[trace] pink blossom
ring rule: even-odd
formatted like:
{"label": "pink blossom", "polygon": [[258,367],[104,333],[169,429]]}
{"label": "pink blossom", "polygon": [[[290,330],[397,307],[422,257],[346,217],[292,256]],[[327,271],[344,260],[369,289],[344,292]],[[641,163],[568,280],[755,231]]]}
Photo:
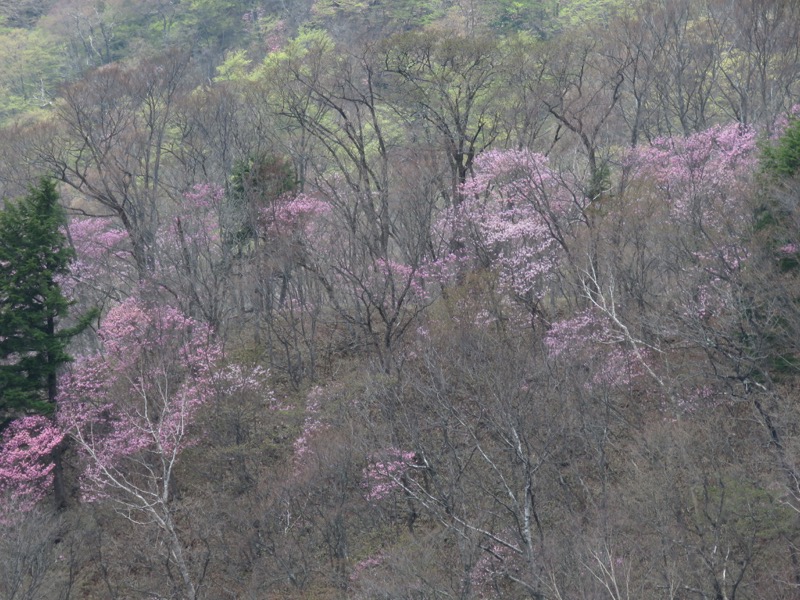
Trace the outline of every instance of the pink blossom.
{"label": "pink blossom", "polygon": [[349,579],[352,583],[358,581],[365,571],[376,568],[381,565],[386,561],[386,557],[381,553],[365,558],[354,565]]}
{"label": "pink blossom", "polygon": [[177,264],[184,268],[186,259],[197,261],[213,259],[221,253],[220,215],[224,199],[224,189],[215,184],[205,183],[194,185],[191,189],[183,194],[182,201],[175,213],[158,232],[157,237],[159,268],[163,275],[174,274]]}
{"label": "pink blossom", "polygon": [[52,485],[54,464],[49,460],[53,452],[63,439],[63,434],[47,417],[36,415],[13,420],[3,432],[0,447],[0,524],[9,518],[14,511],[26,512],[32,509],[45,495]]}
{"label": "pink blossom", "polygon": [[321,406],[321,402],[324,396],[324,389],[318,386],[314,386],[309,392],[306,401],[306,415],[302,431],[299,437],[294,441],[294,455],[295,461],[299,466],[313,452],[311,448],[311,442],[316,435],[326,427],[319,417]]}
{"label": "pink blossom", "polygon": [[[284,46],[287,36],[287,29],[285,21],[281,20],[277,20],[273,25],[269,33],[266,37],[266,44],[268,51],[272,53],[277,52]],[[258,8],[257,11],[262,9]]]}
{"label": "pink blossom", "polygon": [[728,212],[736,209],[729,204],[757,163],[755,130],[735,123],[725,126],[716,126],[686,137],[675,136],[655,139],[650,147],[636,147],[628,157],[627,162],[633,169],[634,176],[652,180],[670,204],[672,214],[681,220],[700,219],[708,225],[714,225]]}
{"label": "pink blossom", "polygon": [[301,193],[285,195],[279,198],[269,206],[262,209],[260,216],[264,229],[269,235],[289,236],[299,233],[307,235],[313,233],[315,219],[329,213],[331,208],[329,203]]}
{"label": "pink blossom", "polygon": [[68,226],[69,236],[75,250],[76,256],[70,267],[70,274],[63,279],[62,287],[68,295],[74,297],[80,294],[87,294],[91,297],[96,296],[98,291],[102,294],[107,294],[123,286],[134,277],[135,268],[133,264],[129,237],[127,232],[112,218],[88,218],[73,220]]}
{"label": "pink blossom", "polygon": [[795,119],[800,118],[800,104],[795,104],[789,110],[788,114],[782,114],[776,118],[773,124],[771,139],[774,141],[778,140],[785,132],[787,128],[794,118]]}
{"label": "pink blossom", "polygon": [[109,311],[97,333],[103,348],[97,353],[79,358],[63,378],[59,400],[59,423],[76,441],[84,463],[82,486],[84,497],[91,501],[104,496],[108,488],[118,488],[120,478],[127,479],[141,469],[135,466],[149,462],[148,457],[167,457],[170,461],[195,440],[188,433],[198,410],[215,392],[214,370],[221,357],[221,349],[213,339],[208,327],[187,317],[173,307],[148,305],[135,298],[130,298]]}
{"label": "pink blossom", "polygon": [[410,297],[425,302],[429,300],[428,294],[424,286],[424,281],[419,271],[415,268],[397,261],[379,258],[375,260],[369,276],[372,280],[371,285],[376,289],[385,289],[389,288],[408,291]]}
{"label": "pink blossom", "polygon": [[213,373],[212,379],[218,394],[224,397],[237,397],[245,394],[250,395],[257,395],[271,410],[283,409],[276,399],[272,389],[268,386],[269,370],[258,365],[251,367],[235,363],[231,363]]}
{"label": "pink blossom", "polygon": [[640,356],[627,347],[625,338],[616,332],[608,319],[589,308],[569,319],[558,321],[552,324],[544,340],[551,357],[555,359],[564,358],[577,360],[591,368],[591,376],[586,386],[626,386],[643,373]]}
{"label": "pink blossom", "polygon": [[413,462],[415,456],[415,452],[403,451],[393,448],[389,448],[373,456],[372,462],[363,470],[362,486],[366,491],[366,498],[370,501],[375,501],[383,499],[396,490],[402,487],[401,479]]}
{"label": "pink blossom", "polygon": [[497,543],[493,543],[483,548],[484,551],[472,568],[469,574],[470,581],[479,599],[490,599],[497,598],[495,583],[505,574],[510,572],[514,563],[516,556],[513,550],[507,546]]}
{"label": "pink blossom", "polygon": [[444,215],[442,227],[450,230],[449,237],[465,247],[476,264],[490,265],[498,270],[501,285],[516,299],[529,308],[535,306],[544,293],[562,256],[564,234],[575,220],[580,207],[567,179],[552,170],[545,156],[525,150],[494,150],[483,154],[476,160],[474,176],[461,187],[466,200]]}

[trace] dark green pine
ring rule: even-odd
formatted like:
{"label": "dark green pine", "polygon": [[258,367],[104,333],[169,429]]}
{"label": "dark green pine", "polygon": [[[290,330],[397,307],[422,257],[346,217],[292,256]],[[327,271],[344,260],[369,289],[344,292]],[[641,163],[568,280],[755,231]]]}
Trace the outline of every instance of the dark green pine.
{"label": "dark green pine", "polygon": [[59,329],[59,323],[67,314],[70,304],[58,284],[58,277],[68,273],[73,254],[64,234],[65,216],[59,204],[54,182],[43,178],[36,187],[31,187],[28,195],[15,202],[8,202],[0,214],[0,411],[18,410],[51,412],[56,393],[56,374],[59,367],[71,359],[66,350],[70,338],[78,332],[77,328]]}

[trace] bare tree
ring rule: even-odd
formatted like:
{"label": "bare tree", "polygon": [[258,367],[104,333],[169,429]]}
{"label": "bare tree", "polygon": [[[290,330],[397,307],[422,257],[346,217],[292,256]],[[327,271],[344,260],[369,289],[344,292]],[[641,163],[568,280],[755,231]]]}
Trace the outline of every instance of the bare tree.
{"label": "bare tree", "polygon": [[382,94],[392,108],[408,124],[417,142],[435,147],[442,146],[451,170],[450,189],[446,191],[452,203],[457,204],[460,197],[460,187],[465,181],[476,155],[489,146],[497,136],[497,119],[500,109],[496,101],[500,85],[498,75],[502,54],[497,44],[489,38],[459,35],[454,33],[427,32],[405,34],[389,39],[382,50],[384,90]]}
{"label": "bare tree", "polygon": [[188,57],[181,53],[174,53],[161,60],[144,60],[139,65],[124,66],[117,64],[101,67],[64,91],[54,135],[35,149],[37,159],[59,179],[96,204],[97,210],[89,212],[118,218],[130,237],[135,261],[141,277],[153,268],[153,244],[164,202],[173,191],[165,172],[168,152],[171,144],[170,131],[176,99],[184,91]]}

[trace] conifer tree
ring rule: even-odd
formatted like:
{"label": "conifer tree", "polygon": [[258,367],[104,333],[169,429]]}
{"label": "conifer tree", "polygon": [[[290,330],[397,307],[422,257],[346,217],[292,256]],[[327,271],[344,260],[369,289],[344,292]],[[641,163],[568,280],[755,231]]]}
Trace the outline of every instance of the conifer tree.
{"label": "conifer tree", "polygon": [[67,314],[71,303],[65,296],[59,284],[59,278],[68,273],[73,254],[63,231],[65,216],[53,181],[42,177],[37,186],[30,188],[28,195],[15,202],[8,202],[0,214],[0,411],[24,410],[47,413],[52,411],[56,394],[56,373],[59,367],[70,360],[67,350],[68,341],[86,325],[88,317],[77,327],[59,328],[59,323]]}

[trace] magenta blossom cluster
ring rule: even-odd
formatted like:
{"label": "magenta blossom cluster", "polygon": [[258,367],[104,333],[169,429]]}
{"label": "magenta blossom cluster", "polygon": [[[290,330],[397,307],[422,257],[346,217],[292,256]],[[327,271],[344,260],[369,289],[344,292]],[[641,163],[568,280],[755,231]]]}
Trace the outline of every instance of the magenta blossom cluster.
{"label": "magenta blossom cluster", "polygon": [[269,206],[264,208],[260,212],[260,218],[262,226],[268,235],[283,237],[298,234],[310,235],[314,230],[314,220],[329,213],[331,209],[330,204],[306,194],[285,195],[279,198]]}
{"label": "magenta blossom cluster", "polygon": [[756,135],[754,129],[733,123],[725,126],[715,126],[685,137],[678,136],[658,138],[649,146],[636,147],[628,157],[628,163],[635,175],[653,181],[670,203],[672,214],[682,220],[702,220],[706,226],[714,226],[728,212],[734,209],[729,203],[736,198],[742,186],[744,175],[752,173],[757,161]]}
{"label": "magenta blossom cluster", "polygon": [[124,281],[132,277],[131,251],[128,233],[110,218],[90,218],[86,219],[74,220],[68,226],[69,236],[77,256],[70,266],[70,273],[59,282],[66,295],[74,297],[79,286],[91,289],[102,287],[118,287]]}
{"label": "magenta blossom cluster", "polygon": [[215,391],[214,369],[221,359],[221,349],[213,339],[209,328],[171,307],[150,305],[136,298],[130,298],[108,312],[98,332],[102,347],[100,351],[78,359],[63,378],[59,400],[59,424],[76,442],[85,466],[81,483],[85,499],[94,500],[105,496],[107,488],[119,487],[119,482],[130,479],[135,472],[153,473],[150,462],[164,459],[170,463],[194,440],[188,434],[198,409],[212,397]]}
{"label": "magenta blossom cluster", "polygon": [[414,460],[415,453],[394,448],[389,448],[376,455],[363,471],[362,487],[366,490],[366,499],[370,501],[377,501],[386,497],[396,490],[402,487],[402,478]]}
{"label": "magenta blossom cluster", "polygon": [[484,153],[476,159],[474,176],[462,186],[463,202],[449,211],[444,218],[451,237],[467,249],[477,264],[489,264],[498,271],[501,284],[511,295],[527,305],[534,305],[544,292],[546,286],[561,258],[562,248],[559,237],[573,217],[572,212],[577,209],[576,196],[569,182],[551,169],[546,156],[526,150],[495,150]]}
{"label": "magenta blossom cluster", "polygon": [[647,357],[640,351],[638,355],[628,346],[624,336],[615,331],[608,318],[592,309],[587,309],[566,320],[558,321],[552,324],[545,338],[545,343],[552,358],[568,357],[574,359],[591,368],[591,374],[586,386],[627,386],[636,378],[643,374],[641,360]]}
{"label": "magenta blossom cluster", "polygon": [[14,514],[29,511],[45,496],[52,483],[54,465],[50,459],[53,452],[63,439],[63,433],[47,417],[36,415],[13,420],[3,432],[0,447],[0,524],[11,519]]}

